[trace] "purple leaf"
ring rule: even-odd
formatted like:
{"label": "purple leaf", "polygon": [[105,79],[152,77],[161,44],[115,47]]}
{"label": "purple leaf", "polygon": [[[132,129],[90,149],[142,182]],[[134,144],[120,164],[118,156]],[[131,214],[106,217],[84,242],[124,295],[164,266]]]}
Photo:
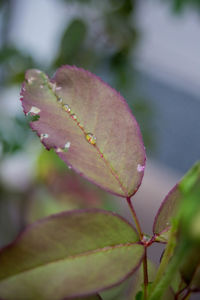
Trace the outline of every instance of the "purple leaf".
{"label": "purple leaf", "polygon": [[71,167],[80,174],[98,185],[104,189],[118,195],[125,197],[133,195],[140,186],[144,171],[145,163],[145,152],[139,127],[127,104],[120,94],[106,84],[98,77],[85,70],[69,66],[62,66],[56,73],[52,80],[49,80],[47,76],[42,72],[37,70],[29,70],[26,74],[26,80],[23,85],[21,94],[22,96],[22,103],[25,114],[36,115],[40,116],[39,120],[31,123],[32,130],[36,131],[41,141],[48,149],[53,148],[60,157]]}

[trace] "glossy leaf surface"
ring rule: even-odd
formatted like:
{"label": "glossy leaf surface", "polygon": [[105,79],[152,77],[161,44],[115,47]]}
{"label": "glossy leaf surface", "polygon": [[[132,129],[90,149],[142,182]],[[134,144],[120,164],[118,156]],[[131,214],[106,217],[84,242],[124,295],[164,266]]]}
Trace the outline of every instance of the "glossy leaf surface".
{"label": "glossy leaf surface", "polygon": [[145,161],[145,153],[140,131],[137,123],[124,99],[113,89],[106,84],[99,78],[87,71],[75,67],[65,66],[58,70],[51,81],[45,74],[37,70],[29,70],[26,74],[26,81],[23,85],[21,94],[24,112],[33,115],[40,115],[39,120],[31,123],[32,129],[36,131],[44,145],[48,149],[53,148],[62,159],[76,171],[88,179],[105,189],[115,194],[126,197],[134,194],[137,190],[143,177]]}
{"label": "glossy leaf surface", "polygon": [[144,253],[144,249],[142,245],[138,244],[138,236],[133,227],[118,215],[105,211],[94,209],[95,210],[77,211],[72,211],[54,215],[30,226],[14,243],[0,251],[0,297],[10,300],[41,299],[53,300],[78,296],[83,296],[88,294],[92,294],[116,284],[124,279],[134,271],[139,266]]}

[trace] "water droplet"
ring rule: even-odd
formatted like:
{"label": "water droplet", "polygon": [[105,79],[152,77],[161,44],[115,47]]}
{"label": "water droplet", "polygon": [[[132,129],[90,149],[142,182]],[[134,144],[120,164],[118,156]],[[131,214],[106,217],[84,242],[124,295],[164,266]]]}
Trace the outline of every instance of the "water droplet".
{"label": "water droplet", "polygon": [[70,147],[71,143],[69,142],[67,142],[64,146],[64,150],[67,151]]}
{"label": "water droplet", "polygon": [[62,148],[58,147],[55,149],[56,153],[60,153],[65,151],[62,149]]}
{"label": "water droplet", "polygon": [[38,114],[41,110],[38,108],[34,106],[32,106],[28,113],[27,114],[27,115],[31,113],[34,114]]}
{"label": "water droplet", "polygon": [[68,169],[72,169],[73,168],[69,165],[68,164]]}
{"label": "water droplet", "polygon": [[78,123],[78,126],[82,129],[83,129],[83,125],[80,123]]}
{"label": "water droplet", "polygon": [[49,137],[49,135],[47,134],[41,134],[40,137],[41,142],[44,138],[45,139]]}
{"label": "water droplet", "polygon": [[137,166],[137,171],[140,172],[144,171],[145,168],[146,167],[139,164]]}
{"label": "water droplet", "polygon": [[86,135],[86,139],[90,144],[95,145],[96,143],[96,136],[95,138],[94,134],[90,133],[87,133]]}
{"label": "water droplet", "polygon": [[58,97],[57,100],[57,101],[60,105],[63,101],[61,97]]}
{"label": "water droplet", "polygon": [[32,84],[36,78],[32,76],[27,79],[28,83],[28,84]]}
{"label": "water droplet", "polygon": [[71,114],[71,118],[74,120],[77,120],[77,116],[75,114]]}
{"label": "water droplet", "polygon": [[56,83],[54,82],[49,82],[49,85],[50,87],[53,91],[54,93],[56,89]]}
{"label": "water droplet", "polygon": [[40,85],[40,88],[44,88],[44,85]]}
{"label": "water droplet", "polygon": [[39,70],[37,69],[33,70],[35,71],[35,73],[39,74],[43,73]]}
{"label": "water droplet", "polygon": [[62,89],[62,87],[57,87],[56,85],[56,91],[58,91]]}
{"label": "water droplet", "polygon": [[70,112],[71,110],[68,104],[64,104],[63,107],[63,108],[66,112]]}

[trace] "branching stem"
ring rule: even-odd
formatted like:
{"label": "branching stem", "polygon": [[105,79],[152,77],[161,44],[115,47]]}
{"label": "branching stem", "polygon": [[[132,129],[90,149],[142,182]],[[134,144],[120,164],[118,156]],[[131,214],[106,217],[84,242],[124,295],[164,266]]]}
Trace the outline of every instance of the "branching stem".
{"label": "branching stem", "polygon": [[[144,287],[144,300],[146,300],[148,295],[147,296],[148,281],[148,277],[147,260],[147,246],[145,246],[145,252],[143,260],[143,269]],[[140,239],[141,243],[143,240],[143,234],[139,221],[132,203],[130,197],[127,197],[126,199],[132,214]]]}

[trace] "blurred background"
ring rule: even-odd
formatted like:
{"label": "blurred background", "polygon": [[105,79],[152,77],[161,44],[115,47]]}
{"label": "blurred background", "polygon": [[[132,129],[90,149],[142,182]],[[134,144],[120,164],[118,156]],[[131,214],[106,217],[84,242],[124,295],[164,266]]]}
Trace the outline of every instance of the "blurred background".
{"label": "blurred background", "polygon": [[[124,96],[138,121],[142,131],[148,161],[142,186],[133,201],[145,231],[150,234],[154,216],[165,195],[200,156],[200,0],[37,0],[0,0],[0,246],[8,245],[27,224],[50,214],[69,209],[89,207],[99,207],[116,211],[129,218],[131,218],[124,200],[108,194],[81,178],[68,168],[53,152],[44,150],[37,137],[29,128],[28,119],[24,116],[19,99],[20,86],[24,79],[24,72],[30,68],[39,68],[52,76],[56,68],[64,64],[74,65],[87,69],[101,77]],[[149,251],[155,254],[155,248]]]}

